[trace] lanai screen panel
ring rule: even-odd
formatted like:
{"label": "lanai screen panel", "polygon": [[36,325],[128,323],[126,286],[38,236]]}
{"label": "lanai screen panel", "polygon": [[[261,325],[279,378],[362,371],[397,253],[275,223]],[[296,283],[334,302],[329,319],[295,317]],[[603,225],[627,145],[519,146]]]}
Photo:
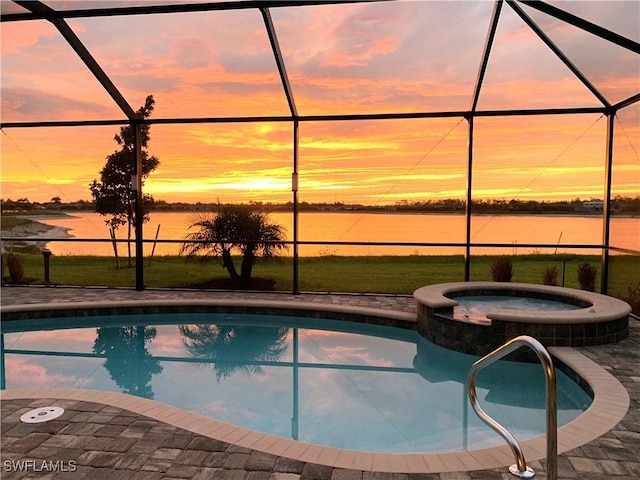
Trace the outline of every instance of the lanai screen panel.
{"label": "lanai screen panel", "polygon": [[637,226],[640,213],[640,201],[637,196],[640,191],[640,107],[633,105],[618,112],[615,121],[615,134],[613,148],[614,161],[612,171],[612,209],[612,218],[610,230],[610,242],[612,246],[622,248],[640,251],[640,225],[634,229],[627,226],[635,223]]}
{"label": "lanai screen panel", "polygon": [[[438,213],[436,205],[457,204],[461,214],[466,182],[467,122],[459,118],[440,119],[415,119],[326,122],[304,122],[300,128],[299,200],[330,216],[321,231],[314,215],[300,216],[300,239],[308,241],[321,240],[376,242],[400,242],[419,243],[464,241],[464,219],[462,215],[445,220],[454,222],[445,226],[423,212]],[[452,253],[447,250],[434,251],[428,247],[405,247],[388,247],[377,254],[398,255],[419,252],[423,254],[441,254]],[[340,254],[363,254],[361,249],[343,246],[338,249]],[[398,225],[390,226],[390,221],[398,221]]]}
{"label": "lanai screen panel", "polygon": [[[209,216],[224,205],[239,204],[269,213],[277,209],[272,220],[282,224],[287,231],[286,240],[291,241],[293,232],[291,209],[273,207],[291,201],[291,179],[292,125],[287,122],[263,123],[198,124],[180,125],[151,125],[151,149],[162,163],[146,182],[145,192],[152,195],[158,201],[156,210],[151,213],[149,226],[145,231],[145,239],[153,239],[159,224],[159,238],[165,240],[182,240],[198,228],[189,229],[189,225],[199,220],[198,216]],[[178,254],[180,243],[158,245],[156,254]]]}
{"label": "lanai screen panel", "polygon": [[122,118],[123,114],[104,89],[52,24],[44,20],[24,22],[3,23],[0,32],[2,43],[2,67],[1,72],[2,122],[81,120],[98,120]]}
{"label": "lanai screen panel", "polygon": [[[615,103],[638,93],[640,89],[638,74],[640,70],[640,55],[574,26],[523,5],[522,7],[550,38],[583,74],[607,99],[611,103]],[[632,1],[618,1],[614,2],[560,2],[557,6],[594,23],[637,42],[640,41],[640,3]]]}
{"label": "lanai screen panel", "polygon": [[257,9],[85,18],[70,20],[70,25],[128,101],[134,105],[142,104],[147,95],[153,94],[156,101],[155,117],[167,118],[220,117],[270,115],[285,115],[289,112],[261,14]]}
{"label": "lanai screen panel", "polygon": [[146,191],[168,202],[209,203],[284,203],[291,200],[292,125],[287,122],[257,123],[205,124],[177,125],[153,125],[151,131],[153,150],[162,163],[147,182]]}
{"label": "lanai screen panel", "polygon": [[299,112],[304,115],[406,112],[460,110],[468,107],[492,9],[492,2],[406,2],[350,4],[272,9],[272,15]]}
{"label": "lanai screen panel", "polygon": [[602,221],[586,227],[568,228],[566,218],[551,227],[546,217],[532,216],[519,229],[515,223],[509,224],[499,219],[507,215],[558,212],[551,207],[545,207],[542,202],[562,201],[564,213],[568,210],[581,214],[596,215],[601,220],[601,209],[596,210],[583,206],[583,201],[602,198],[605,186],[604,159],[606,136],[606,120],[602,115],[577,115],[495,118],[476,119],[475,126],[473,179],[472,192],[474,201],[500,202],[499,214],[489,208],[490,216],[478,206],[472,208],[472,242],[504,243],[511,244],[526,243],[557,244],[600,244],[602,237]]}
{"label": "lanai screen panel", "polygon": [[618,112],[615,121],[615,134],[613,147],[614,157],[612,172],[612,193],[610,235],[610,245],[624,250],[614,250],[610,252],[609,263],[609,293],[624,298],[632,298],[640,283],[640,227],[637,222],[640,217],[640,199],[637,194],[640,190],[640,107],[633,105]]}
{"label": "lanai screen panel", "polygon": [[478,110],[531,109],[579,107],[593,107],[602,106],[597,99],[563,62],[508,5],[504,4],[501,11],[495,37],[490,54],[485,77],[480,94],[478,105]]}
{"label": "lanai screen panel", "polygon": [[113,138],[120,128],[116,126],[94,126],[88,127],[14,128],[4,131],[2,143],[2,197],[16,199],[24,196],[33,202],[49,202],[52,197],[60,197],[61,201],[66,203],[90,199],[89,185],[94,178],[99,179],[99,171],[103,168],[107,156],[116,150],[117,145]]}

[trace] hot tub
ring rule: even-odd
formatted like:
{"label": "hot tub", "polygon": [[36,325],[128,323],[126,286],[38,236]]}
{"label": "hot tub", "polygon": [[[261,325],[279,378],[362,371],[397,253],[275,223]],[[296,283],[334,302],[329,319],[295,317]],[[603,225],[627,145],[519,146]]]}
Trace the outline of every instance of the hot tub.
{"label": "hot tub", "polygon": [[[624,301],[604,295],[570,288],[520,283],[490,282],[455,282],[422,287],[414,292],[417,308],[418,331],[426,338],[440,346],[476,355],[484,355],[517,335],[529,335],[537,339],[545,346],[585,346],[614,343],[628,337],[628,318],[632,308]],[[465,297],[466,301],[475,297],[483,300],[485,306],[489,305],[483,315],[475,315],[465,318],[464,314],[457,314],[455,309],[459,304],[458,298]],[[527,300],[527,305],[513,308],[508,305],[516,297]],[[535,307],[536,300],[546,306],[541,309]],[[504,297],[504,304],[495,301],[495,297]],[[484,301],[491,296],[492,302]],[[556,302],[561,306],[554,308]]]}

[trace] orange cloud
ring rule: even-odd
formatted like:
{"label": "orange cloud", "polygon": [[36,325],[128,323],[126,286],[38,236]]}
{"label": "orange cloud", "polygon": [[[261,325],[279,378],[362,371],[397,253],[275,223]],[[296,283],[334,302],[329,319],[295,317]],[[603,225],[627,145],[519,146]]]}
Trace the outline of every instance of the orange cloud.
{"label": "orange cloud", "polygon": [[36,44],[41,40],[46,40],[46,37],[51,37],[59,35],[56,29],[48,22],[42,21],[8,23],[4,23],[0,30],[1,46],[1,50],[3,57],[6,55],[11,55],[28,48]]}

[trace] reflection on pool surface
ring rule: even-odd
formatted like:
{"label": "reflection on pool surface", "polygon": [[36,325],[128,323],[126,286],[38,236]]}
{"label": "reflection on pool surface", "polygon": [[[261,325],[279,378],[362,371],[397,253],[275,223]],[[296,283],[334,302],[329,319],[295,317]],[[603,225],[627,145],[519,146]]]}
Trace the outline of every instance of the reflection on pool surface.
{"label": "reflection on pool surface", "polygon": [[[108,390],[142,396],[251,429],[308,442],[356,450],[387,452],[443,452],[503,445],[503,440],[476,418],[466,399],[464,383],[469,369],[476,357],[447,350],[429,343],[415,331],[345,322],[288,317],[230,314],[164,314],[74,318],[10,322],[3,322],[5,388],[66,387]],[[499,362],[478,375],[478,395],[485,410],[508,428],[520,440],[544,433],[545,418],[544,377],[541,365]],[[578,416],[592,402],[589,396],[565,375],[558,371],[558,420],[560,426]]]}

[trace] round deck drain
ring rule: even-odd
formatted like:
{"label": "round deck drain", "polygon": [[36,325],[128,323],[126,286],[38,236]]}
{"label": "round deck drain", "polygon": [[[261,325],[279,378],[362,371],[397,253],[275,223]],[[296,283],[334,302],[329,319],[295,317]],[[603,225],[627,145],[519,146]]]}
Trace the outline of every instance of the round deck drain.
{"label": "round deck drain", "polygon": [[49,421],[59,417],[64,413],[64,409],[60,407],[52,406],[48,406],[31,410],[25,413],[20,417],[20,421],[24,423],[41,423]]}

